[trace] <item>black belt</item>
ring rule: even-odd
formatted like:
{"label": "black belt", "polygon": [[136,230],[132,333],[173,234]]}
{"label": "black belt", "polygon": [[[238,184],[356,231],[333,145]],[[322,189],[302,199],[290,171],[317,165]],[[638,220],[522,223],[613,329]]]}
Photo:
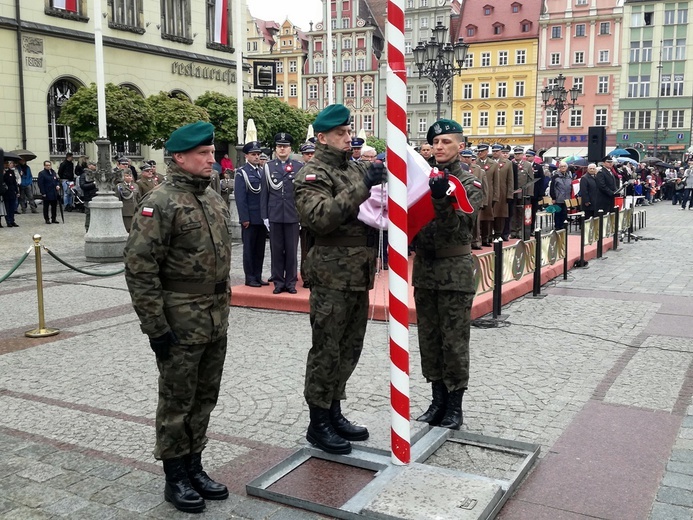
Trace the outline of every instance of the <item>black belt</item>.
{"label": "black belt", "polygon": [[424,258],[429,260],[461,256],[471,254],[471,244],[465,244],[461,246],[432,250],[416,248],[416,254]]}
{"label": "black belt", "polygon": [[228,288],[228,280],[214,283],[199,283],[174,280],[168,280],[162,279],[161,281],[163,289],[168,291],[182,293],[206,295],[217,294],[223,294],[227,292]]}
{"label": "black belt", "polygon": [[344,237],[315,237],[315,246],[354,247],[375,247],[375,236],[346,236]]}

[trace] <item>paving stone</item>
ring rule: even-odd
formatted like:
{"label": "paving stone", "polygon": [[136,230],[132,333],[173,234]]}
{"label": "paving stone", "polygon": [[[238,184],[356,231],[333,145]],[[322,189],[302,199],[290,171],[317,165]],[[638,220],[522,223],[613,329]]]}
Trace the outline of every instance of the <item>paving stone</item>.
{"label": "paving stone", "polygon": [[29,482],[25,486],[11,489],[7,491],[7,497],[14,501],[31,508],[37,508],[45,504],[56,502],[70,495],[70,494],[62,490],[53,489],[47,486]]}
{"label": "paving stone", "polygon": [[48,464],[54,464],[66,469],[83,473],[87,473],[105,464],[103,461],[99,459],[87,457],[86,455],[80,453],[67,451],[59,451],[43,457],[41,462]]}
{"label": "paving stone", "polygon": [[123,515],[129,515],[129,519],[130,520],[132,517],[131,513],[127,513],[123,511],[104,505],[92,502],[88,502],[87,506],[82,509],[80,509],[78,514],[73,516],[72,518],[77,518],[87,520],[114,520],[119,519],[126,520],[128,517]]}
{"label": "paving stone", "polygon": [[87,476],[86,478],[73,484],[66,489],[70,492],[85,498],[90,498],[95,494],[111,485],[113,482],[93,476]]}
{"label": "paving stone", "polygon": [[132,471],[132,469],[122,465],[109,463],[106,463],[102,465],[89,471],[89,474],[98,477],[108,480],[114,481],[120,478],[128,473]]}
{"label": "paving stone", "polygon": [[682,427],[685,428],[693,428],[693,415],[688,415],[683,419],[682,423]]}
{"label": "paving stone", "polygon": [[693,476],[685,475],[678,473],[666,472],[662,481],[662,485],[667,486],[675,487],[683,489],[690,491],[693,491]]}
{"label": "paving stone", "polygon": [[688,475],[693,475],[693,464],[685,462],[670,461],[667,465],[666,469],[670,472],[678,473]]}
{"label": "paving stone", "polygon": [[315,513],[300,509],[287,507],[283,507],[267,519],[269,520],[323,520],[327,517]]}
{"label": "paving stone", "polygon": [[671,460],[674,461],[693,463],[693,450],[676,449],[672,449]]}
{"label": "paving stone", "polygon": [[82,510],[87,507],[90,503],[88,500],[77,496],[70,496],[53,503],[43,506],[42,510],[48,513],[61,516],[70,516],[74,518],[76,513],[79,517],[83,515]]}
{"label": "paving stone", "polygon": [[[16,504],[9,500],[5,498],[0,498],[0,514],[1,514],[10,510],[17,506],[16,505]],[[0,488],[0,492],[2,492],[3,491],[1,485]]]}
{"label": "paving stone", "polygon": [[57,476],[50,479],[45,483],[51,487],[59,489],[65,489],[70,486],[74,484],[87,478],[84,474],[80,473],[74,471],[64,470],[64,472]]}
{"label": "paving stone", "polygon": [[22,506],[15,509],[3,515],[3,520],[43,520],[50,519],[52,515],[43,511]]}
{"label": "paving stone", "polygon": [[16,454],[23,457],[40,459],[46,456],[59,451],[58,449],[50,445],[46,444],[33,444],[15,451]]}
{"label": "paving stone", "polygon": [[149,487],[152,483],[156,481],[157,485],[163,488],[163,478],[157,475],[139,470],[132,470],[113,481],[118,484],[130,487],[137,488]]}
{"label": "paving stone", "polygon": [[34,462],[34,463],[16,473],[17,475],[38,482],[44,482],[64,473],[63,469],[57,466],[38,462]]}
{"label": "paving stone", "polygon": [[280,508],[276,503],[255,500],[251,499],[246,499],[240,501],[233,509],[233,513],[240,515],[241,517],[253,520],[258,520],[268,518]]}
{"label": "paving stone", "polygon": [[117,484],[110,484],[110,485],[99,491],[92,496],[91,500],[108,505],[112,505],[132,495],[133,491],[131,488]]}
{"label": "paving stone", "polygon": [[689,507],[693,508],[693,495],[690,491],[679,488],[663,486],[659,490],[656,499],[658,502]]}
{"label": "paving stone", "polygon": [[650,516],[650,520],[692,520],[691,511],[684,507],[667,504],[655,503],[653,506],[652,511]]}
{"label": "paving stone", "polygon": [[144,513],[152,509],[162,503],[164,500],[163,496],[159,496],[149,493],[137,492],[114,504],[116,507],[136,513]]}

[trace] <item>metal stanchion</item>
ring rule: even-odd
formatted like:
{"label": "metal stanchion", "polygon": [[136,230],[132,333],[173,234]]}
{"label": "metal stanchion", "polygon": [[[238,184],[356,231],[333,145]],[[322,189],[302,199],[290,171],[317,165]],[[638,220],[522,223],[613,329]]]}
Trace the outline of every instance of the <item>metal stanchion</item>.
{"label": "metal stanchion", "polygon": [[537,228],[534,233],[535,237],[535,268],[533,276],[533,296],[536,297],[540,296],[541,288],[541,265],[542,261],[541,244],[541,239],[542,237],[540,228]]}
{"label": "metal stanchion", "polygon": [[603,224],[604,214],[603,210],[598,210],[598,230],[597,253],[597,258],[602,258],[603,250]]}
{"label": "metal stanchion", "polygon": [[613,235],[613,250],[616,251],[618,247],[619,237],[619,223],[620,209],[617,205],[614,208],[615,215]]}
{"label": "metal stanchion", "polygon": [[495,240],[493,244],[494,252],[494,277],[493,300],[493,318],[497,320],[501,313],[502,301],[503,268],[503,244],[502,240]]}
{"label": "metal stanchion", "polygon": [[563,272],[563,279],[566,280],[568,279],[568,234],[567,229],[564,228],[565,233],[564,236],[565,245],[564,246]]}
{"label": "metal stanchion", "polygon": [[42,275],[41,252],[40,245],[41,235],[36,234],[33,236],[34,244],[34,249],[36,265],[37,293],[38,301],[38,312],[39,322],[37,328],[25,332],[25,336],[34,338],[51,336],[56,335],[60,332],[59,329],[46,328],[45,324]]}
{"label": "metal stanchion", "polygon": [[585,248],[585,216],[582,214],[579,218],[580,228],[580,257],[578,261],[576,261],[574,267],[579,268],[583,268],[587,267],[588,263],[584,258]]}

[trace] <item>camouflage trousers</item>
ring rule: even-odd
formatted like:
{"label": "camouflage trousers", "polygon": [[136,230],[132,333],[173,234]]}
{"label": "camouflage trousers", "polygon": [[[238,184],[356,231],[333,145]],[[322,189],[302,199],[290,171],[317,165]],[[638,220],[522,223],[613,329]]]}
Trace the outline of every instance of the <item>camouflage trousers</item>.
{"label": "camouflage trousers", "polygon": [[153,455],[158,459],[169,459],[203,451],[207,441],[206,433],[212,411],[217,403],[227,346],[227,337],[209,343],[192,345],[177,345],[172,347],[170,357],[164,362],[157,360],[159,372],[159,398],[156,416],[156,443]]}
{"label": "camouflage trousers", "polygon": [[443,381],[449,391],[467,388],[469,377],[469,348],[472,306],[474,294],[457,291],[436,290],[415,288],[414,293],[418,325],[418,338],[421,357],[422,373],[428,382]]}
{"label": "camouflage trousers", "polygon": [[313,285],[310,296],[310,319],[312,330],[312,347],[308,354],[305,379],[304,396],[309,405],[329,409],[333,400],[346,400],[346,384],[357,365],[362,351],[368,315],[369,299],[368,291],[341,291]]}

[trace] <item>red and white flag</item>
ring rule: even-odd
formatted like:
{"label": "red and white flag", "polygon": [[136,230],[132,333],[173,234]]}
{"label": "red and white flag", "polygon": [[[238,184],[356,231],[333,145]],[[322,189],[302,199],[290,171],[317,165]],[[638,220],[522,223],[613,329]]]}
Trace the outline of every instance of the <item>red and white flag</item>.
{"label": "red and white flag", "polygon": [[214,42],[224,45],[228,45],[228,0],[216,0],[215,5],[215,14],[214,37]]}
{"label": "red and white flag", "polygon": [[77,0],[53,0],[53,6],[54,8],[77,13]]}

